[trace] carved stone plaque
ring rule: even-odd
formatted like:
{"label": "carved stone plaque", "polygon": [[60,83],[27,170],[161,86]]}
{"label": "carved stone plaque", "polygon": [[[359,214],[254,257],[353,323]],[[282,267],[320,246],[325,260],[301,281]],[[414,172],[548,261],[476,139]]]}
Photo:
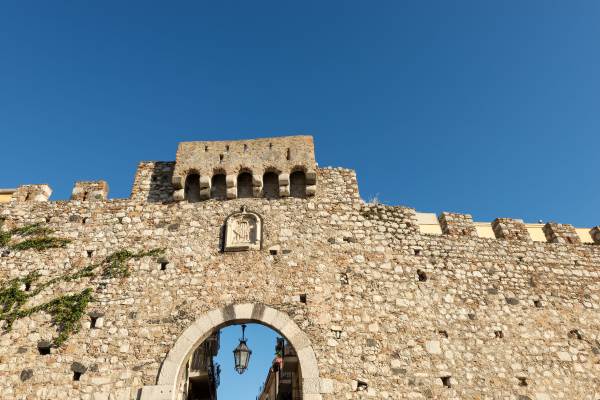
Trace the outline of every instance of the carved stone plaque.
{"label": "carved stone plaque", "polygon": [[261,249],[262,235],[262,219],[258,214],[247,211],[244,206],[240,212],[230,215],[226,220],[225,229],[224,251],[233,251],[256,250]]}

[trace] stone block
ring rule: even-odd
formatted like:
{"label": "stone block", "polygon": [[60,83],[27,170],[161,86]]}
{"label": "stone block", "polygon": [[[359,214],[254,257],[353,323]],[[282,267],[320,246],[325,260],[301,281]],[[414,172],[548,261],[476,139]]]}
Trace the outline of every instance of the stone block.
{"label": "stone block", "polygon": [[49,185],[43,184],[32,184],[30,185],[23,185],[19,186],[12,196],[12,201],[23,202],[27,202],[31,201],[38,202],[44,202],[48,200],[52,192],[52,190]]}
{"label": "stone block", "polygon": [[203,175],[199,177],[199,184],[201,189],[206,188],[210,188],[211,186],[211,179],[209,176]]}
{"label": "stone block", "polygon": [[444,212],[438,217],[443,234],[455,236],[465,236],[476,237],[477,235],[476,229],[470,214],[463,214]]}
{"label": "stone block", "polygon": [[172,176],[171,182],[174,189],[179,189],[183,188],[183,177],[181,176]]}
{"label": "stone block", "polygon": [[183,201],[185,198],[185,194],[184,189],[180,189],[173,192],[173,200],[176,201]]}
{"label": "stone block", "polygon": [[310,185],[306,186],[306,196],[314,196],[316,193],[316,185]]}
{"label": "stone block", "polygon": [[200,199],[202,200],[206,200],[210,198],[211,190],[209,186],[208,188],[204,188],[200,189]]}
{"label": "stone block", "polygon": [[590,235],[592,238],[595,244],[600,244],[600,226],[596,226],[590,230]]}
{"label": "stone block", "polygon": [[305,174],[306,185],[315,185],[316,183],[317,175],[316,171],[312,170],[308,171]]}
{"label": "stone block", "polygon": [[227,190],[227,199],[233,199],[237,198],[237,188],[235,187],[228,187]]}
{"label": "stone block", "polygon": [[238,304],[234,306],[235,318],[238,319],[244,320],[248,320],[252,318],[253,308],[254,310],[254,305],[252,304]]}
{"label": "stone block", "polygon": [[561,224],[550,222],[543,226],[543,231],[545,235],[548,242],[553,243],[580,244],[581,240],[578,235],[575,229],[572,225],[566,224]]}
{"label": "stone block", "polygon": [[532,241],[530,236],[523,221],[509,218],[497,218],[491,223],[496,238],[501,239],[513,240]]}
{"label": "stone block", "polygon": [[278,179],[280,187],[289,185],[290,181],[290,175],[287,173],[281,173],[278,175]]}
{"label": "stone block", "polygon": [[72,191],[71,199],[81,201],[93,201],[106,200],[108,195],[109,188],[107,183],[102,180],[97,181],[80,181],[76,182],[74,187]]}
{"label": "stone block", "polygon": [[236,187],[237,183],[237,176],[235,175],[229,174],[227,175],[226,176],[226,184],[227,188],[231,188]]}
{"label": "stone block", "polygon": [[173,392],[173,387],[170,385],[146,385],[148,386],[143,386],[140,395],[139,400],[172,400]]}
{"label": "stone block", "polygon": [[279,193],[280,197],[289,197],[290,195],[290,186],[288,185],[286,186],[280,186],[279,189]]}

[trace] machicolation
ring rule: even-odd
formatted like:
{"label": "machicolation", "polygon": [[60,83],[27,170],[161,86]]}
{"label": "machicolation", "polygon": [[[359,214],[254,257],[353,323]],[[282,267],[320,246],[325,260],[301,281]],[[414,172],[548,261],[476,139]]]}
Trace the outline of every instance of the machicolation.
{"label": "machicolation", "polygon": [[52,201],[49,185],[28,185],[0,192],[8,201],[0,203],[0,399],[171,400],[187,398],[187,376],[202,343],[206,351],[213,351],[216,331],[231,324],[254,322],[273,328],[293,346],[301,372],[301,389],[294,399],[516,399],[521,400],[600,399],[600,227],[582,228],[557,223],[535,224],[503,217],[490,222],[473,221],[471,215],[443,212],[438,216],[405,207],[366,203],[360,198],[355,172],[344,168],[318,168],[310,135],[237,141],[179,143],[175,161],[140,162],[129,199],[110,199],[106,181],[76,182],[70,201]]}

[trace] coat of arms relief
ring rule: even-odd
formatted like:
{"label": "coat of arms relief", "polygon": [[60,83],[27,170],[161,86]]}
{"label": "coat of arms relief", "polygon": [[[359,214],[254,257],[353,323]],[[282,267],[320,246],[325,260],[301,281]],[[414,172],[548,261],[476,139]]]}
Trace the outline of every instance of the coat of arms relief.
{"label": "coat of arms relief", "polygon": [[224,251],[233,251],[258,250],[261,248],[262,236],[262,219],[258,214],[248,211],[244,205],[241,211],[231,215],[226,219],[225,230]]}

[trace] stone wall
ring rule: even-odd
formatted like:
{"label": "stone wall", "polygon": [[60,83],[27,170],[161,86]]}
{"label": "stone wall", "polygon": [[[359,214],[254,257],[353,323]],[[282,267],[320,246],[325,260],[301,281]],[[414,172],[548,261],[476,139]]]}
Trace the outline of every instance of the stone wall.
{"label": "stone wall", "polygon": [[[59,283],[31,300],[36,305],[61,293],[74,293],[91,286],[95,300],[89,305],[80,330],[61,347],[41,356],[37,343],[57,335],[48,315],[40,312],[16,321],[12,330],[0,336],[0,399],[136,399],[142,388],[156,385],[161,365],[184,331],[208,312],[236,304],[262,304],[288,315],[310,343],[320,378],[310,399],[600,399],[600,246],[575,243],[541,243],[505,233],[510,240],[474,237],[470,216],[444,214],[445,235],[421,235],[412,208],[365,204],[360,198],[354,172],[346,169],[317,169],[319,187],[314,197],[271,200],[255,198],[190,203],[172,201],[173,163],[140,163],[130,199],[84,202],[76,201],[42,202],[16,201],[0,205],[6,229],[41,222],[54,230],[54,236],[73,239],[65,248],[1,252],[0,280],[7,280],[38,269],[44,282],[64,272],[78,270],[123,248],[133,251],[166,248],[161,259],[150,257],[130,261],[131,276],[124,278],[87,278]],[[243,207],[263,217],[263,250],[226,253],[221,251],[223,224],[227,216]],[[502,220],[498,229],[504,233],[520,229]],[[79,381],[74,381],[74,370],[83,371]],[[92,329],[90,320],[101,315]]]}

